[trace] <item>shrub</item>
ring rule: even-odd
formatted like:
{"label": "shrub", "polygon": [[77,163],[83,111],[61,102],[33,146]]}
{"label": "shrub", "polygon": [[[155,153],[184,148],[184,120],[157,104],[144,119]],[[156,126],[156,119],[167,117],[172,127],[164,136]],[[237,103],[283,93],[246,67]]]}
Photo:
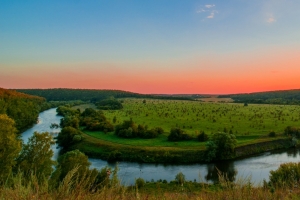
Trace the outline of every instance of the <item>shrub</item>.
{"label": "shrub", "polygon": [[122,109],[123,107],[122,103],[117,100],[113,99],[105,99],[107,100],[103,100],[97,103],[96,104],[98,109],[105,110],[115,110]]}
{"label": "shrub", "polygon": [[183,184],[185,181],[185,175],[181,172],[180,172],[176,175],[175,180],[178,184],[183,185]]}
{"label": "shrub", "polygon": [[208,136],[204,131],[200,131],[202,132],[197,136],[198,141],[203,142],[208,140]]}
{"label": "shrub", "polygon": [[171,141],[179,141],[190,140],[192,139],[188,134],[184,133],[184,131],[179,128],[172,128],[168,137],[168,140]]}
{"label": "shrub", "polygon": [[142,188],[145,184],[145,182],[143,178],[139,178],[135,180],[135,184],[137,188]]}
{"label": "shrub", "polygon": [[277,134],[273,131],[272,130],[269,134],[269,137],[275,137],[276,135]]}
{"label": "shrub", "polygon": [[300,136],[300,128],[296,127],[293,127],[290,126],[286,127],[284,131],[285,135],[292,136],[299,138]]}
{"label": "shrub", "polygon": [[275,187],[285,187],[283,186],[290,187],[294,187],[299,182],[300,178],[300,162],[298,163],[287,163],[281,164],[279,168],[278,169],[274,171],[270,171],[270,183]]}

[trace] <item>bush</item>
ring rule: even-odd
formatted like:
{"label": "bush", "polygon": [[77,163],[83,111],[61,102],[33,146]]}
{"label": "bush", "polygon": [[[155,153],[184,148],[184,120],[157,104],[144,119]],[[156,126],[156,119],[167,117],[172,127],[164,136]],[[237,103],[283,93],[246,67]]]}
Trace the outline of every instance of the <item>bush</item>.
{"label": "bush", "polygon": [[300,162],[298,163],[287,163],[281,164],[279,168],[278,169],[274,171],[270,171],[270,184],[271,184],[275,187],[285,187],[283,186],[289,187],[293,187],[297,185],[300,179]]}
{"label": "bush", "polygon": [[273,131],[272,130],[269,134],[269,137],[275,137],[276,135],[277,134]]}
{"label": "bush", "polygon": [[293,127],[289,126],[287,127],[286,127],[284,131],[285,135],[290,136],[296,137],[299,138],[300,136],[300,128],[297,127]]}
{"label": "bush", "polygon": [[142,188],[145,184],[145,182],[143,178],[139,178],[135,180],[135,184],[137,188]]}
{"label": "bush", "polygon": [[181,172],[180,172],[176,175],[175,180],[178,184],[183,185],[183,184],[185,181],[185,175]]}
{"label": "bush", "polygon": [[97,103],[96,104],[98,109],[105,110],[115,110],[122,109],[123,107],[122,103],[117,100],[113,99],[105,99],[107,100],[103,100]]}
{"label": "bush", "polygon": [[179,128],[172,128],[168,137],[168,141],[179,141],[190,140],[192,139],[188,134],[184,133],[184,131]]}
{"label": "bush", "polygon": [[144,128],[144,126],[139,124],[138,126],[130,119],[131,120],[127,120],[123,121],[123,123],[116,126],[115,129],[115,133],[118,137],[129,138],[133,138],[138,137],[147,139],[152,138],[156,138],[158,135],[163,133],[164,132],[162,128],[160,127],[158,127],[148,130],[146,125]]}
{"label": "bush", "polygon": [[198,141],[203,142],[207,141],[209,139],[207,134],[203,131],[201,131],[201,132],[197,137]]}

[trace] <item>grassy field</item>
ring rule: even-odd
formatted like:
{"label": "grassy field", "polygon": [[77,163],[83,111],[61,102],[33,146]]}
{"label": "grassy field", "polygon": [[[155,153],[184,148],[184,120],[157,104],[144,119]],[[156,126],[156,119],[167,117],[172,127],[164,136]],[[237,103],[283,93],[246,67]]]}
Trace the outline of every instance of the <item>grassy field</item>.
{"label": "grassy field", "polygon": [[188,101],[162,100],[151,100],[147,99],[145,104],[142,99],[124,99],[123,108],[122,110],[110,111],[104,111],[106,117],[111,121],[115,115],[117,119],[116,125],[124,120],[132,118],[135,123],[146,125],[150,128],[160,126],[168,133],[172,127],[179,127],[183,129],[190,135],[195,136],[201,131],[204,131],[209,134],[226,129],[229,133],[230,129],[236,136],[266,136],[270,131],[274,131],[277,133],[282,133],[287,126],[299,126],[300,122],[300,106],[268,105],[252,105],[244,106],[243,104],[227,103],[219,103]]}
{"label": "grassy field", "polygon": [[[106,117],[112,122],[114,117],[118,118],[115,125],[121,123],[125,120],[132,118],[135,123],[146,125],[150,128],[159,126],[163,128],[165,133],[154,139],[142,139],[138,138],[130,139],[125,139],[117,137],[114,133],[108,133],[83,131],[90,136],[105,141],[121,144],[135,146],[169,147],[186,148],[190,148],[205,149],[205,142],[199,142],[195,140],[179,142],[171,142],[167,141],[167,137],[172,127],[179,127],[195,138],[201,130],[209,135],[216,132],[225,130],[233,133],[237,136],[238,146],[273,140],[282,137],[283,130],[288,126],[299,126],[300,122],[300,106],[268,105],[257,105],[251,104],[245,107],[243,104],[188,101],[164,100],[157,100],[147,99],[145,104],[142,99],[129,99],[123,99],[123,104],[124,108],[122,110],[104,111]],[[87,104],[74,107],[74,108],[83,110],[88,107],[96,107],[92,104]],[[275,131],[278,137],[272,138],[267,136],[271,131]]]}

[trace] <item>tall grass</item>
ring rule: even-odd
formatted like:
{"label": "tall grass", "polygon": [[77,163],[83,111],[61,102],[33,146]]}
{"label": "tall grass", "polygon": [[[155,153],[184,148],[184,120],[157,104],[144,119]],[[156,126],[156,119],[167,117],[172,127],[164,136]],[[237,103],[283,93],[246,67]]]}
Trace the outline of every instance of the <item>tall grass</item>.
{"label": "tall grass", "polygon": [[42,200],[47,199],[63,199],[68,200],[87,199],[96,200],[94,199],[107,200],[117,200],[121,199],[128,200],[136,199],[159,200],[163,199],[168,200],[182,199],[209,200],[231,200],[233,199],[240,200],[278,199],[300,199],[300,188],[284,188],[272,189],[262,186],[254,187],[248,178],[238,180],[234,182],[229,181],[226,175],[222,174],[219,174],[220,184],[216,186],[204,184],[197,190],[191,190],[188,183],[176,186],[176,190],[166,191],[161,190],[158,183],[155,188],[149,191],[144,190],[137,187],[127,187],[120,185],[118,181],[113,184],[98,186],[93,185],[86,176],[79,177],[75,175],[78,168],[75,168],[67,174],[67,176],[59,184],[58,188],[52,188],[50,187],[47,179],[38,184],[36,176],[32,175],[28,178],[26,176],[27,183],[25,180],[21,172],[11,177],[11,181],[0,186],[0,199],[11,199],[16,200],[23,199],[27,200],[36,199]]}

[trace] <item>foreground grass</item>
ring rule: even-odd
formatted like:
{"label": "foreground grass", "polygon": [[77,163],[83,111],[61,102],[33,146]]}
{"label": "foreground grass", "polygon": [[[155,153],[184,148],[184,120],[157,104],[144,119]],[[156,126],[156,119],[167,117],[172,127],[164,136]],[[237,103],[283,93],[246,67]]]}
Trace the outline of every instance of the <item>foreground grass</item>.
{"label": "foreground grass", "polygon": [[59,183],[59,187],[52,189],[47,181],[40,183],[37,182],[34,176],[27,182],[25,183],[22,176],[18,175],[15,176],[10,184],[5,184],[0,186],[0,199],[11,199],[15,200],[24,199],[37,199],[41,200],[64,199],[68,200],[83,199],[100,199],[115,200],[119,199],[128,200],[136,199],[159,200],[163,199],[168,200],[180,199],[185,200],[185,199],[220,200],[230,200],[234,199],[241,200],[249,199],[253,200],[268,199],[300,199],[300,189],[296,187],[294,188],[279,188],[277,189],[265,187],[255,187],[247,179],[234,182],[228,182],[225,177],[220,177],[220,184],[216,185],[202,184],[200,183],[186,182],[181,185],[174,182],[170,183],[162,183],[158,182],[145,184],[141,189],[134,186],[125,187],[117,182],[115,184],[96,187],[91,187],[81,179],[83,178],[73,176],[69,173],[63,181]]}

